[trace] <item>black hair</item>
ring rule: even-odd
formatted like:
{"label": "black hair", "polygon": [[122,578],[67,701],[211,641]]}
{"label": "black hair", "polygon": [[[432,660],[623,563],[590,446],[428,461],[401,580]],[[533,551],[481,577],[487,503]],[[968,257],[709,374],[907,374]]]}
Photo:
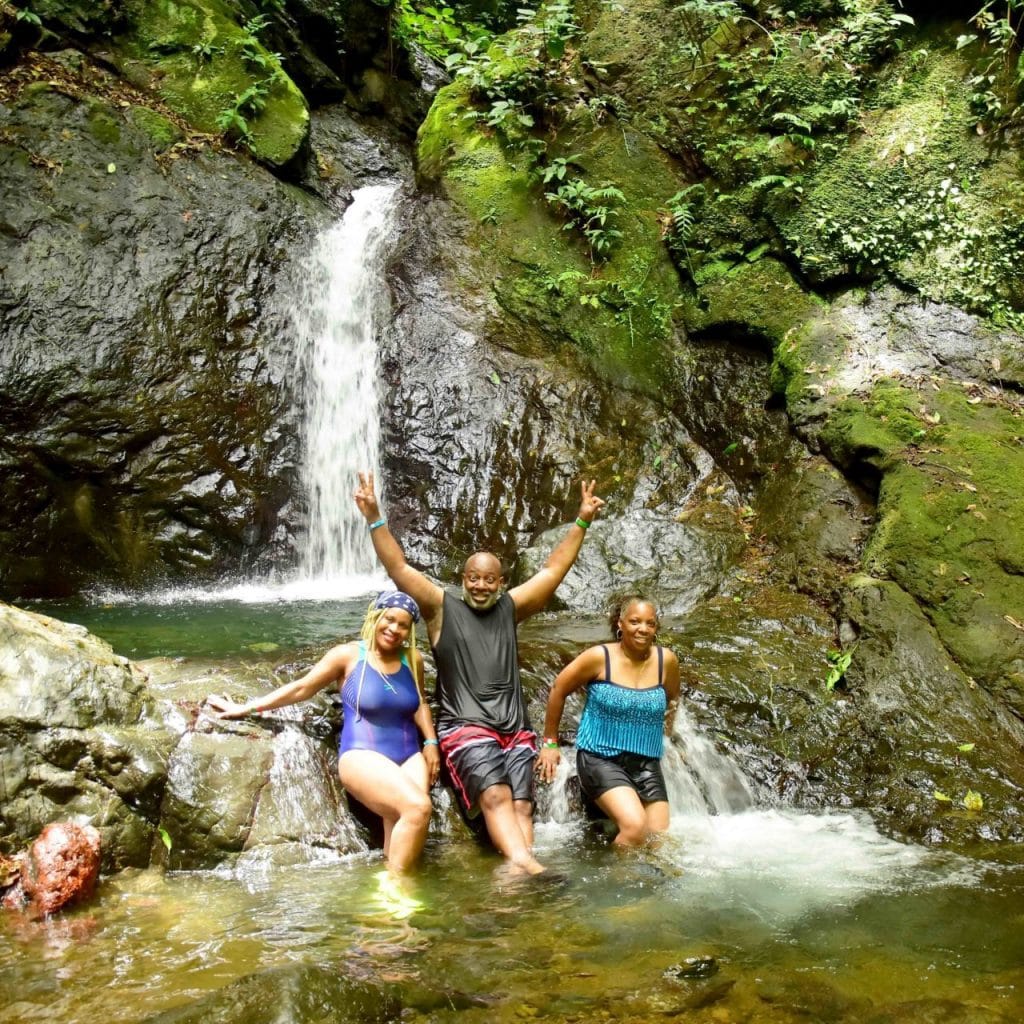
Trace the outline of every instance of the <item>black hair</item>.
{"label": "black hair", "polygon": [[649,604],[654,610],[656,620],[660,626],[660,614],[656,603],[650,598],[640,593],[632,592],[624,595],[615,597],[609,605],[609,611],[608,620],[612,636],[616,636],[618,629],[618,622],[625,610],[633,603],[642,603]]}

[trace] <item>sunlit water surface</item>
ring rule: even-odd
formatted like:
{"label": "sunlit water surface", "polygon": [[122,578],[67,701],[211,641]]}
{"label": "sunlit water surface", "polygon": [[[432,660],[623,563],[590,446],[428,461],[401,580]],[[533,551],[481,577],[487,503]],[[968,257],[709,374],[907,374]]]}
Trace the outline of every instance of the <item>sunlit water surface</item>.
{"label": "sunlit water surface", "polygon": [[[101,1024],[146,1020],[316,1022],[359,1020],[573,1021],[862,1022],[1010,1022],[1024,1019],[1024,891],[1021,868],[974,861],[893,841],[879,834],[867,815],[756,807],[732,813],[695,812],[683,765],[668,765],[675,808],[672,831],[658,851],[623,855],[609,848],[599,829],[569,812],[559,787],[543,796],[536,840],[540,858],[565,877],[561,884],[509,882],[496,861],[464,834],[433,836],[414,890],[424,908],[401,921],[379,893],[377,853],[284,869],[250,861],[238,873],[129,872],[104,880],[94,902],[46,923],[0,917],[0,1024],[45,1020]],[[62,617],[83,622],[128,656],[234,657],[249,644],[318,645],[351,634],[365,607],[364,595],[327,605],[313,602],[184,601],[50,608]],[[678,979],[669,969],[691,957],[714,958],[707,977]]]}

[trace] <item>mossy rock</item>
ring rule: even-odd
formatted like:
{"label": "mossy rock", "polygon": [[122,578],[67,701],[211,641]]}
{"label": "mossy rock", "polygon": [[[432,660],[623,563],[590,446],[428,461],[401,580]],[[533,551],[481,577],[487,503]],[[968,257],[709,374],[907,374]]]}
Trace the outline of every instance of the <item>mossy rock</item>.
{"label": "mossy rock", "polygon": [[1024,688],[1020,684],[1024,647],[1024,542],[1019,527],[1024,518],[1024,416],[1016,404],[947,382],[919,388],[901,381],[879,381],[867,397],[850,397],[838,405],[822,430],[821,439],[838,463],[849,466],[866,461],[880,474],[877,523],[864,555],[864,567],[876,577],[894,580],[916,600],[963,671],[1003,698],[1019,715],[1024,714]]}
{"label": "mossy rock", "polygon": [[235,9],[219,0],[137,0],[130,7],[130,29],[115,40],[122,72],[140,84],[155,89],[171,109],[179,113],[200,131],[212,133],[228,132],[245,144],[256,158],[277,168],[292,160],[307,141],[310,113],[303,94],[283,70],[276,54],[269,53],[252,31],[237,22]]}
{"label": "mossy rock", "polygon": [[684,321],[689,332],[705,334],[733,334],[758,335],[776,347],[825,309],[824,303],[804,291],[782,264],[773,258],[766,257],[747,262],[723,262],[706,265],[698,275],[697,292],[687,299],[683,312]]}
{"label": "mossy rock", "polygon": [[1014,154],[994,158],[986,142],[973,131],[973,118],[963,81],[970,69],[961,55],[935,48],[905,54],[890,64],[879,86],[874,109],[863,112],[858,136],[804,178],[805,199],[794,209],[777,217],[778,226],[808,279],[823,284],[855,274],[867,279],[889,273],[929,298],[987,314],[1010,314],[1022,308],[1019,266],[1024,256],[1024,234],[1020,227],[1024,206],[1016,176]]}
{"label": "mossy rock", "polygon": [[33,12],[49,25],[60,25],[75,33],[99,32],[108,31],[118,26],[122,18],[121,5],[111,0],[32,0],[32,2],[18,5]]}
{"label": "mossy rock", "polygon": [[169,119],[147,107],[137,106],[131,109],[129,116],[134,125],[147,135],[158,150],[162,150],[172,145],[183,137],[179,128]]}
{"label": "mossy rock", "polygon": [[540,183],[531,173],[532,158],[527,147],[509,145],[477,123],[467,85],[461,79],[440,91],[418,135],[418,164],[421,177],[438,181],[445,193],[470,218],[469,242],[489,255],[493,293],[505,310],[533,328],[549,348],[568,343],[585,354],[598,372],[648,391],[660,391],[674,334],[673,315],[679,296],[678,278],[661,238],[660,216],[665,202],[678,185],[666,157],[645,137],[617,124],[603,124],[588,116],[571,119],[548,145],[549,157],[572,158],[573,173],[595,187],[612,184],[623,192],[624,201],[613,204],[613,225],[623,233],[605,260],[590,261],[587,246],[578,232],[559,217],[543,195],[558,185]]}

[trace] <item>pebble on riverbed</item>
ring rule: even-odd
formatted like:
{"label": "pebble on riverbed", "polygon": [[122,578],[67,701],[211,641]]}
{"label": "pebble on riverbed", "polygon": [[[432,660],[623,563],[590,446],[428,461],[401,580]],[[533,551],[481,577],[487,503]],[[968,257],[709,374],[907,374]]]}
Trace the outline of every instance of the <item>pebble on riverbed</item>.
{"label": "pebble on riverbed", "polygon": [[716,959],[710,956],[695,956],[687,958],[681,962],[671,966],[664,971],[663,977],[672,980],[690,980],[710,977],[719,971],[719,965]]}

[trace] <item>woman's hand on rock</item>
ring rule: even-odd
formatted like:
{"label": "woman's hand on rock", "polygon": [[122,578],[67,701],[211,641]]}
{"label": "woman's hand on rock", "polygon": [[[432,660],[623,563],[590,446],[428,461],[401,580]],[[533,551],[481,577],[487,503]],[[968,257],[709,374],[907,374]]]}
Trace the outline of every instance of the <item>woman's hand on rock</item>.
{"label": "woman's hand on rock", "polygon": [[240,704],[220,696],[211,695],[206,698],[205,704],[213,713],[213,717],[220,719],[235,719],[245,717],[252,712],[247,704]]}

